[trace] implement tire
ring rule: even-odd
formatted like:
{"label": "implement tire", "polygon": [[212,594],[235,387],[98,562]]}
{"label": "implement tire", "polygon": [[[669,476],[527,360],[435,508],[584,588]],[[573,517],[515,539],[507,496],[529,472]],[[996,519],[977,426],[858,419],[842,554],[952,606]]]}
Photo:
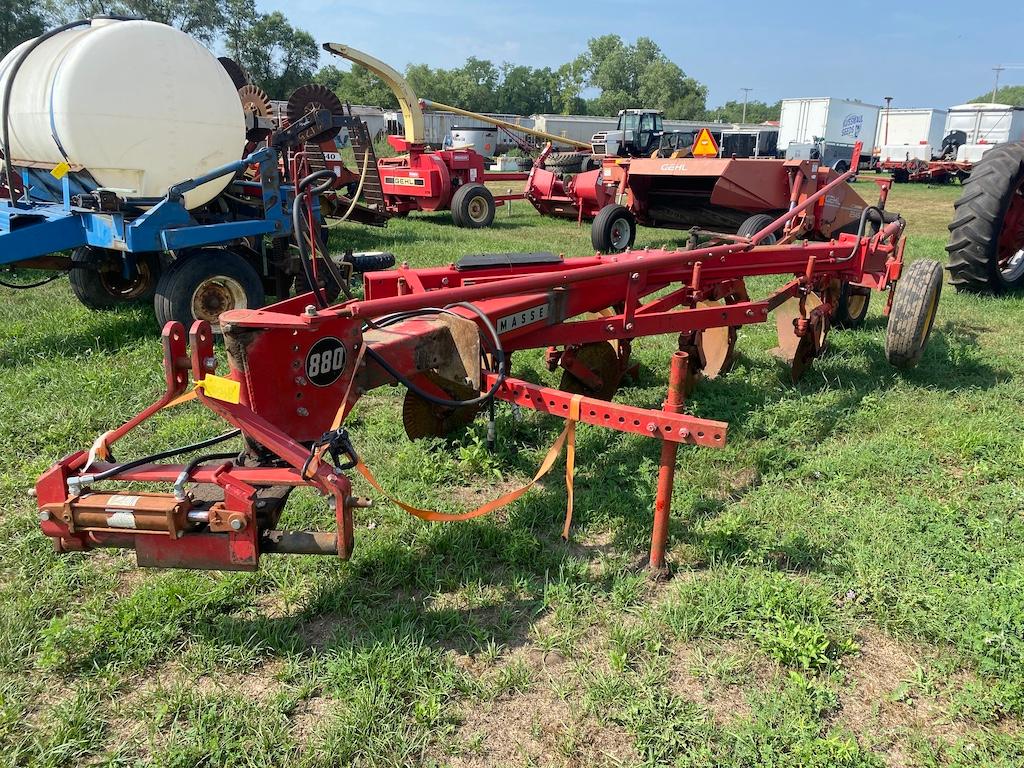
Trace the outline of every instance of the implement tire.
{"label": "implement tire", "polygon": [[265,304],[265,294],[260,274],[242,256],[229,250],[207,247],[183,254],[164,272],[157,286],[154,307],[158,323],[161,328],[169,321],[179,321],[188,329],[197,318],[209,321],[215,333],[220,333],[219,317],[222,312],[232,309],[257,309]]}
{"label": "implement tire", "polygon": [[963,193],[955,205],[954,220],[949,224],[950,236],[946,249],[949,254],[950,283],[959,291],[999,294],[1024,288],[1024,143],[1002,144],[988,151],[974,167],[969,178],[963,182]]}
{"label": "implement tire", "polygon": [[637,225],[635,217],[626,207],[616,204],[609,204],[601,209],[593,221],[591,230],[593,247],[601,253],[613,253],[625,251],[634,244],[637,231]]}
{"label": "implement tire", "polygon": [[922,356],[933,326],[943,281],[942,264],[933,260],[920,260],[907,267],[895,287],[895,293],[888,322],[885,347],[886,356],[890,363],[896,367],[906,369],[916,366]]}
{"label": "implement tire", "polygon": [[496,206],[493,195],[487,187],[479,183],[470,183],[462,186],[456,191],[452,199],[451,208],[454,222],[459,227],[476,229],[489,227],[495,218]]}
{"label": "implement tire", "polygon": [[157,253],[142,253],[136,255],[136,275],[129,280],[123,277],[121,253],[83,246],[72,253],[72,267],[69,274],[71,287],[77,299],[86,307],[93,310],[107,310],[121,304],[152,300],[161,270],[160,258]]}

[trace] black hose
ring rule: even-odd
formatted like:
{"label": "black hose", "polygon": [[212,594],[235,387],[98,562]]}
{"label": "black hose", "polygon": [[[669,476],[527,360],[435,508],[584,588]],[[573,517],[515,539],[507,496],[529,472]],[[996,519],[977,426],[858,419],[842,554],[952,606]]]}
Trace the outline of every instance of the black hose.
{"label": "black hose", "polygon": [[[867,225],[867,221],[869,213],[874,213],[877,217],[880,229],[885,226],[885,216],[882,210],[876,206],[866,206],[862,211],[859,222],[856,236],[858,241],[847,256],[834,259],[837,263],[841,263],[851,260],[856,254],[860,246],[860,242],[863,237]],[[897,221],[901,219],[897,215]]]}
{"label": "black hose", "polygon": [[[32,41],[18,56],[12,64],[4,89],[2,103],[3,122],[2,139],[2,145],[5,173],[12,203],[14,202],[13,167],[10,150],[10,126],[9,109],[14,80],[22,65],[29,55],[44,42],[61,33],[77,27],[91,24],[93,19],[80,19],[66,24],[44,33]],[[119,21],[136,20],[138,17],[112,15],[103,17]],[[58,148],[63,155],[64,151],[58,144]]]}
{"label": "black hose", "polygon": [[0,286],[16,290],[25,290],[40,287],[49,283],[57,279],[63,275],[59,273],[33,283],[25,284],[17,284],[7,283],[6,281],[0,280]]}
{"label": "black hose", "polygon": [[393,378],[422,399],[433,404],[448,408],[457,408],[482,404],[492,399],[507,378],[506,357],[499,335],[488,317],[476,306],[466,301],[449,305],[442,310],[432,309],[411,311],[387,320],[381,325],[385,327],[401,320],[424,314],[437,314],[448,310],[453,307],[461,307],[469,310],[478,316],[489,334],[493,353],[497,361],[498,375],[493,384],[487,392],[476,397],[464,400],[456,400],[438,397],[424,390],[398,371],[371,347],[366,346],[366,353]]}
{"label": "black hose", "polygon": [[[329,169],[323,169],[307,176],[298,182],[295,189],[295,195],[292,206],[292,224],[296,242],[299,252],[299,262],[319,308],[324,309],[328,307],[330,303],[327,299],[326,295],[321,293],[321,287],[315,283],[312,267],[312,263],[315,253],[311,255],[309,251],[309,245],[302,233],[302,203],[307,196],[318,195],[325,193],[331,188],[336,177],[333,171]],[[321,179],[325,179],[322,184],[312,188],[313,183]],[[315,233],[311,232],[310,236],[315,239]]]}
{"label": "black hose", "polygon": [[101,481],[146,464],[172,457],[181,454],[203,449],[235,437],[241,434],[241,430],[235,429],[221,435],[193,444],[164,451],[125,463],[91,476],[90,482],[96,482]]}

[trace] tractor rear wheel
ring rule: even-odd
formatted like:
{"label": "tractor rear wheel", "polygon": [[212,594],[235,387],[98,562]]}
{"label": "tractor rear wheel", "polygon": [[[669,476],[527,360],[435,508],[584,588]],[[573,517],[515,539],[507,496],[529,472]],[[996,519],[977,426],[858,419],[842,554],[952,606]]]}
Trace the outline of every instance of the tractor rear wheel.
{"label": "tractor rear wheel", "polygon": [[963,182],[963,193],[955,205],[954,220],[949,224],[950,236],[948,245],[950,284],[960,291],[1001,293],[1024,288],[1024,142],[1000,145],[988,151],[974,167],[969,178]]}
{"label": "tractor rear wheel", "polygon": [[73,251],[69,280],[76,298],[85,306],[93,310],[105,310],[124,303],[151,300],[154,295],[161,268],[159,256],[154,253],[136,254],[135,273],[131,278],[124,278],[122,256],[118,253],[97,248],[83,247]]}
{"label": "tractor rear wheel", "polygon": [[453,219],[457,226],[467,228],[485,228],[491,225],[495,217],[496,209],[495,202],[492,194],[487,187],[479,183],[472,183],[461,186],[454,194],[451,205]]}
{"label": "tractor rear wheel", "polygon": [[169,321],[180,321],[187,328],[197,319],[209,321],[215,333],[220,333],[219,317],[223,312],[233,309],[257,309],[265,304],[265,294],[260,274],[243,257],[229,250],[209,248],[183,254],[163,273],[157,285],[154,306],[157,320],[162,328]]}
{"label": "tractor rear wheel", "polygon": [[934,324],[943,281],[942,266],[935,260],[919,260],[910,265],[897,282],[887,328],[885,350],[887,358],[892,365],[906,369],[914,367],[920,360]]}
{"label": "tractor rear wheel", "polygon": [[626,207],[616,204],[609,204],[600,210],[593,222],[591,230],[593,247],[602,253],[615,253],[625,251],[633,245],[637,231],[637,225],[635,217]]}

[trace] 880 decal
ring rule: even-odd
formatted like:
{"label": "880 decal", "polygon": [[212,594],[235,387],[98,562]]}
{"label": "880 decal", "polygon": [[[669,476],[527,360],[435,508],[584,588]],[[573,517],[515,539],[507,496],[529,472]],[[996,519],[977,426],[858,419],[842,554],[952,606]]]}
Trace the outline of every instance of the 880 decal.
{"label": "880 decal", "polygon": [[317,386],[328,386],[336,381],[341,375],[347,365],[347,351],[344,344],[338,339],[334,337],[327,337],[317,341],[310,349],[306,356],[305,363],[305,372],[307,380]]}

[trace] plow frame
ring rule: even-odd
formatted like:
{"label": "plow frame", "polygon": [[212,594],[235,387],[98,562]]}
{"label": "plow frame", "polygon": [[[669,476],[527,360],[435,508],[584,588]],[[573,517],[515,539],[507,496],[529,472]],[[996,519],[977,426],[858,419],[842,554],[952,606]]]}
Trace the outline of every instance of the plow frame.
{"label": "plow frame", "polygon": [[[505,351],[547,347],[551,359],[557,348],[612,341],[628,345],[638,337],[764,323],[773,309],[794,298],[800,306],[792,331],[799,339],[828,324],[833,286],[836,280],[878,290],[892,290],[902,271],[904,221],[897,217],[872,236],[844,234],[825,242],[758,244],[781,227],[792,233],[846,175],[842,175],[793,205],[792,209],[750,238],[732,236],[714,245],[683,250],[648,250],[570,259],[547,258],[425,269],[401,269],[364,275],[366,297],[319,310],[308,303],[313,294],[295,297],[261,310],[234,310],[221,317],[237,398],[212,395],[216,364],[211,328],[203,321],[193,324],[187,346],[183,326],[169,322],[163,333],[166,391],[162,397],[128,422],[102,436],[92,451],[71,454],[46,472],[35,486],[42,529],[62,552],[108,546],[135,548],[140,566],[255,570],[261,552],[334,554],[347,559],[353,548],[353,509],[369,504],[352,495],[352,486],[342,469],[323,458],[323,445],[342,445],[353,467],[359,461],[341,425],[360,397],[372,388],[395,383],[394,371],[420,381],[464,349],[454,328],[460,323],[493,328]],[[671,357],[668,393],[661,409],[638,408],[542,386],[508,376],[502,365],[468,374],[459,384],[504,401],[563,418],[659,439],[663,441],[649,563],[654,573],[664,573],[672,488],[678,444],[724,447],[729,425],[684,413],[685,384],[695,361],[682,349]],[[119,465],[97,459],[129,431],[189,394],[190,376],[196,400],[244,434],[256,461],[221,461],[215,466],[164,464]],[[114,482],[189,482],[217,487],[224,498],[206,506],[185,493],[166,500],[184,522],[148,522],[130,491],[108,510],[108,525],[81,525],[83,507],[98,476],[113,473]],[[276,507],[270,491],[308,485],[327,498],[336,516],[336,532],[288,532],[275,528],[284,500]],[[791,276],[761,300],[747,297],[743,279],[759,275]],[[820,294],[825,300],[811,307],[810,294]],[[701,306],[725,298],[726,305]]]}

